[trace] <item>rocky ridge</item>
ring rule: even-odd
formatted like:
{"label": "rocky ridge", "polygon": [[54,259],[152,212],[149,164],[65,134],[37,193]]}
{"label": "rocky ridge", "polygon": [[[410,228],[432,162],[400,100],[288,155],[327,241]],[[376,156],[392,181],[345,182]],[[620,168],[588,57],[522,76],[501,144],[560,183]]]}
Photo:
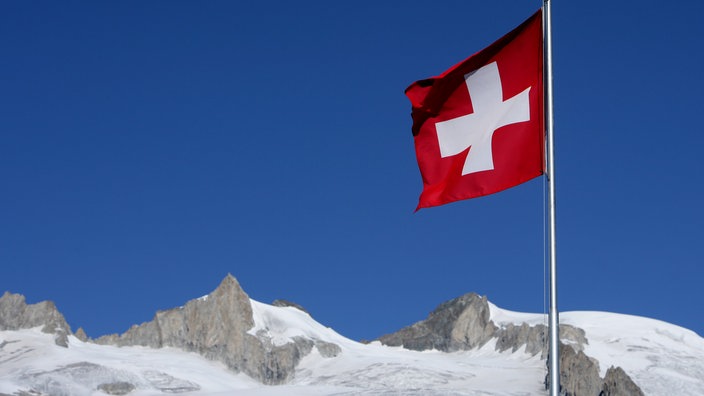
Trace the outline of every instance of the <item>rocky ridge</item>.
{"label": "rocky ridge", "polygon": [[[298,362],[316,348],[322,357],[330,358],[342,353],[340,346],[323,340],[299,336],[283,344],[274,342],[261,330],[254,335],[255,321],[251,300],[233,276],[228,275],[214,291],[206,296],[192,300],[180,307],[157,312],[152,320],[132,327],[123,334],[114,334],[90,340],[80,328],[76,333],[77,338],[95,343],[121,346],[174,347],[197,353],[211,360],[219,361],[235,372],[243,372],[265,384],[282,384],[292,380]],[[447,352],[475,349],[493,341],[496,351],[517,351],[522,348],[529,354],[547,358],[546,344],[547,330],[544,325],[497,323],[491,320],[491,310],[487,298],[471,293],[441,304],[426,319],[391,334],[380,337],[379,341],[385,345],[402,347],[413,350],[425,350],[434,349]],[[588,342],[582,329],[561,324],[561,337],[564,342],[560,353],[562,391],[563,395],[642,395],[641,390],[621,368],[613,367],[608,370],[604,378],[600,378],[598,362],[584,354],[583,348]],[[68,348],[68,335],[72,334],[70,328],[53,303],[49,302],[28,305],[22,295],[6,293],[0,299],[0,330],[14,330],[42,326],[42,331],[55,335],[56,344]],[[131,392],[127,384],[100,383],[105,393],[116,394]],[[275,306],[303,308],[291,302],[279,300]]]}
{"label": "rocky ridge", "polygon": [[137,345],[158,348],[168,346],[195,352],[211,360],[221,361],[235,372],[242,372],[266,384],[281,384],[290,380],[300,359],[310,353],[313,347],[317,347],[323,356],[335,356],[339,348],[323,341],[296,337],[293,342],[275,346],[267,337],[253,335],[247,332],[255,326],[250,299],[233,276],[229,274],[221,283],[216,290],[204,297],[187,302],[184,306],[157,312],[152,321],[133,326],[121,335],[114,334],[97,338],[94,343],[122,346],[132,346]]}
{"label": "rocky ridge", "polygon": [[[532,355],[540,354],[543,359],[547,359],[548,337],[548,329],[544,324],[531,325],[524,323],[518,325],[511,323],[498,325],[491,320],[491,312],[486,296],[482,297],[474,293],[470,293],[441,304],[425,319],[391,334],[385,335],[378,339],[382,344],[390,346],[401,346],[408,349],[421,351],[434,349],[446,352],[469,350],[483,346],[494,339],[496,351],[502,352],[508,350],[515,352],[519,349],[525,347],[525,352]],[[603,396],[611,395],[632,396],[642,396],[643,392],[621,368],[615,367],[609,368],[604,378],[599,377],[599,363],[582,352],[588,341],[583,330],[563,323],[560,327],[561,346],[560,351],[560,371],[561,393],[566,396],[588,395]],[[545,381],[546,389],[549,387],[548,376]]]}
{"label": "rocky ridge", "polygon": [[71,333],[71,330],[63,315],[58,311],[54,303],[50,301],[45,301],[34,304],[27,304],[23,295],[6,292],[0,298],[0,330],[15,330],[32,328],[42,326],[42,332],[54,335],[54,339],[56,344],[63,347],[68,347],[68,337]]}

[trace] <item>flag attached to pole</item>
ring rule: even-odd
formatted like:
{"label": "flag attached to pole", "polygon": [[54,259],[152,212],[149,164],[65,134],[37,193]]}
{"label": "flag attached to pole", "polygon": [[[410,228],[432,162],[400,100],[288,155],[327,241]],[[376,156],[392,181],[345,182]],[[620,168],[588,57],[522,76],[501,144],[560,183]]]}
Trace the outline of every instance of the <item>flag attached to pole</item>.
{"label": "flag attached to pole", "polygon": [[454,66],[440,75],[413,83],[405,92],[412,104],[413,132],[417,159],[424,184],[417,209],[441,205],[459,200],[483,196],[504,190],[542,175],[544,171],[544,106],[542,14],[540,10],[521,25],[486,48]]}

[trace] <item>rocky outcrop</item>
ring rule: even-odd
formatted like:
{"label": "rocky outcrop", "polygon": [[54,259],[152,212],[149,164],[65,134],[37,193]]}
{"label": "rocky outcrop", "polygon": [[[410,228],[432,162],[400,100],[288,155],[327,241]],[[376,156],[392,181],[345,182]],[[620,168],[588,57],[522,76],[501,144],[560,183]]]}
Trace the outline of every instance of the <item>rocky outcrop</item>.
{"label": "rocky outcrop", "polygon": [[[597,361],[589,357],[581,351],[577,351],[571,346],[560,343],[560,376],[561,396],[644,396],[643,392],[620,367],[612,367],[608,369],[603,380],[599,375],[599,365]],[[549,389],[549,372],[545,379],[545,389]]]}
{"label": "rocky outcrop", "polygon": [[525,323],[519,325],[510,324],[498,329],[494,334],[496,341],[495,349],[501,352],[509,350],[514,353],[523,346],[525,346],[525,352],[532,355],[540,353],[542,359],[547,356],[546,342],[547,338],[547,328],[543,325],[539,325],[531,326]]}
{"label": "rocky outcrop", "polygon": [[[599,375],[599,367],[597,362],[589,357],[581,351],[576,351],[571,347],[561,343],[560,346],[560,382],[562,393],[566,396],[578,396],[580,395],[599,396],[603,386],[603,381]],[[549,374],[546,377],[546,389],[549,389]]]}
{"label": "rocky outcrop", "polygon": [[34,304],[27,304],[23,295],[6,292],[0,298],[0,330],[15,330],[32,328],[41,326],[43,332],[55,335],[54,338],[56,344],[63,347],[68,347],[68,337],[71,333],[70,328],[62,314],[58,311],[54,303],[50,301],[45,301]]}
{"label": "rocky outcrop", "polygon": [[[547,359],[548,351],[548,328],[542,324],[535,325],[510,323],[499,326],[490,319],[490,309],[487,299],[476,294],[470,293],[442,304],[429,314],[428,318],[391,334],[385,335],[378,339],[382,344],[420,351],[434,349],[447,352],[474,349],[494,340],[496,350],[501,352],[509,350],[515,352],[522,348],[530,355],[540,354],[542,359]],[[621,368],[610,368],[603,380],[599,375],[599,367],[597,361],[588,357],[583,350],[588,341],[583,330],[563,323],[560,327],[560,339],[569,343],[562,345],[560,353],[561,388],[563,396],[603,396],[610,395],[637,396],[642,394],[639,388]],[[547,390],[549,375],[545,380]]]}
{"label": "rocky outcrop", "polygon": [[[548,354],[548,330],[547,326],[540,324],[531,326],[526,323],[518,324],[509,323],[504,325],[493,334],[496,341],[495,349],[501,352],[509,350],[514,353],[520,348],[525,347],[525,352],[532,355],[540,353],[542,359],[546,359]],[[584,345],[588,344],[584,330],[569,325],[563,324],[559,326],[560,330],[560,337],[562,340],[569,341],[575,350],[580,351],[584,350]]]}
{"label": "rocky outcrop", "polygon": [[87,342],[89,339],[89,338],[82,327],[79,327],[77,331],[74,334],[74,336],[78,339],[83,342]]}
{"label": "rocky outcrop", "polygon": [[237,372],[243,372],[267,384],[279,384],[290,380],[299,361],[316,346],[323,356],[335,356],[341,351],[338,345],[297,337],[292,342],[282,345],[275,345],[265,337],[258,337],[247,332],[255,326],[250,299],[233,276],[228,275],[221,283],[217,289],[207,296],[192,300],[182,307],[157,312],[152,321],[134,326],[122,335],[105,336],[95,340],[96,343],[122,346],[138,345],[156,348],[169,346],[195,352],[209,359],[223,362],[231,369]]}
{"label": "rocky outcrop", "polygon": [[98,385],[97,389],[109,395],[115,395],[119,396],[128,394],[134,390],[135,386],[129,382],[121,381],[116,382],[105,383]]}
{"label": "rocky outcrop", "polygon": [[[378,339],[382,344],[390,346],[401,346],[405,348],[419,351],[433,349],[448,352],[471,349],[482,346],[491,340],[496,340],[495,349],[501,352],[508,350],[514,352],[525,346],[526,352],[532,355],[540,353],[544,359],[547,355],[547,327],[541,324],[532,326],[525,323],[519,324],[508,324],[500,327],[490,320],[490,309],[487,299],[472,292],[441,304],[426,319],[391,334],[385,335]],[[579,351],[587,341],[583,330],[564,324],[560,326],[561,338],[569,340]]]}
{"label": "rocky outcrop", "polygon": [[434,349],[446,352],[471,349],[483,345],[492,338],[498,329],[490,320],[490,312],[486,298],[473,293],[470,293],[441,304],[425,320],[404,328],[394,333],[382,336],[378,339],[383,344],[391,346],[402,346],[407,349],[416,350],[427,350]]}
{"label": "rocky outcrop", "polygon": [[298,304],[287,300],[281,299],[277,299],[272,302],[273,307],[274,306],[281,307],[293,307],[303,312],[308,313],[309,313],[305,308]]}
{"label": "rocky outcrop", "polygon": [[607,370],[604,380],[603,388],[600,396],[644,396],[643,392],[624,371],[624,370],[619,367],[612,367]]}

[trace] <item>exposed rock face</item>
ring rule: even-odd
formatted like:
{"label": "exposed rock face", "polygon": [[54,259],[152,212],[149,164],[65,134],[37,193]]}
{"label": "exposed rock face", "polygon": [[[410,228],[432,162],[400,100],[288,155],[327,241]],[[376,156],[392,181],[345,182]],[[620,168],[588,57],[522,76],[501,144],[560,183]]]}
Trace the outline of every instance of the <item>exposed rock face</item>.
{"label": "exposed rock face", "polygon": [[315,340],[315,346],[318,350],[321,355],[326,358],[332,358],[338,356],[342,351],[339,345],[333,343],[327,342],[320,340]]}
{"label": "exposed rock face", "polygon": [[604,380],[603,390],[601,396],[644,396],[643,392],[621,368],[612,366],[607,371]]}
{"label": "exposed rock face", "polygon": [[[496,339],[496,350],[502,352],[507,350],[516,351],[525,345],[526,352],[533,355],[540,353],[544,359],[547,355],[547,340],[548,334],[546,326],[542,325],[531,326],[525,323],[519,325],[509,324],[500,328],[490,320],[490,309],[487,299],[474,293],[470,293],[439,305],[426,319],[391,334],[385,335],[378,339],[383,344],[391,346],[402,346],[407,349],[418,350],[436,349],[447,352],[472,349],[483,345],[491,339]],[[560,325],[561,338],[570,340],[580,351],[587,342],[583,330],[567,325]]]}
{"label": "exposed rock face", "polygon": [[83,342],[87,342],[89,339],[89,338],[82,327],[79,327],[77,331],[74,334],[74,336]]}
{"label": "exposed rock face", "polygon": [[[600,395],[603,386],[603,382],[599,375],[599,368],[598,363],[591,359],[581,351],[576,351],[571,347],[561,343],[560,348],[560,384],[565,396],[591,395],[596,396]],[[548,375],[545,384],[549,386]]]}
{"label": "exposed rock face", "polygon": [[[491,340],[495,339],[495,349],[501,352],[508,350],[515,352],[524,346],[527,354],[535,355],[539,353],[544,360],[548,356],[548,330],[545,325],[509,324],[499,327],[490,320],[490,309],[486,298],[471,293],[444,303],[439,306],[424,320],[378,339],[382,344],[393,346],[402,346],[408,349],[417,350],[435,349],[447,352],[471,349],[482,346]],[[583,330],[563,323],[560,327],[560,338],[564,341],[569,341],[569,345],[562,344],[560,354],[562,394],[566,396],[599,396],[614,395],[633,396],[642,395],[640,389],[621,368],[609,369],[605,379],[600,379],[598,362],[584,354],[583,350],[588,341]],[[548,376],[545,383],[548,388]]]}
{"label": "exposed rock face", "polygon": [[[519,325],[513,324],[508,324],[498,329],[493,336],[497,339],[495,349],[501,352],[508,350],[515,352],[525,345],[525,352],[532,355],[540,353],[542,359],[546,359],[548,354],[548,340],[549,336],[547,326],[540,324],[532,326],[525,323]],[[581,352],[588,343],[584,330],[563,323],[560,327],[560,339],[569,341],[574,349]]]}
{"label": "exposed rock face", "polygon": [[497,338],[496,343],[496,350],[502,352],[508,350],[515,353],[521,346],[526,345],[526,353],[533,355],[541,353],[541,358],[546,358],[547,354],[546,341],[548,336],[546,326],[542,325],[531,326],[523,322],[521,325],[509,324],[502,328],[497,329],[494,335]]}
{"label": "exposed rock face", "polygon": [[404,328],[395,333],[385,335],[379,338],[382,344],[393,346],[402,346],[407,349],[418,350],[436,349],[441,351],[450,352],[470,349],[481,346],[491,339],[498,328],[489,319],[490,313],[486,298],[473,293],[470,293],[444,303],[431,312],[427,319]]}
{"label": "exposed rock face", "polygon": [[131,392],[135,389],[135,386],[128,382],[120,381],[118,382],[105,383],[98,385],[97,389],[107,394],[112,395],[125,395]]}
{"label": "exposed rock face", "polygon": [[134,326],[122,335],[112,335],[99,338],[96,343],[120,345],[139,345],[157,348],[170,346],[196,352],[209,359],[221,361],[236,372],[243,372],[267,384],[279,384],[291,380],[297,363],[317,345],[322,355],[335,356],[341,351],[337,345],[319,342],[298,337],[291,343],[283,345],[274,345],[264,337],[258,337],[247,332],[254,327],[253,313],[249,298],[234,277],[228,275],[216,290],[207,296],[188,302],[185,306],[158,312],[152,321]]}
{"label": "exposed rock face", "polygon": [[58,311],[54,303],[50,301],[45,301],[34,304],[27,304],[23,295],[6,292],[0,298],[0,330],[15,330],[24,329],[42,326],[42,331],[50,334],[54,334],[55,343],[60,346],[68,347],[68,337],[71,333],[70,328],[62,314]]}
{"label": "exposed rock face", "polygon": [[309,313],[305,308],[298,304],[287,300],[281,299],[277,299],[272,302],[273,307],[274,306],[281,307],[293,307],[300,310],[301,311],[307,313]]}
{"label": "exposed rock face", "polygon": [[[603,380],[599,375],[599,366],[597,361],[589,357],[581,351],[577,351],[571,346],[560,343],[560,375],[561,395],[568,396],[644,396],[643,392],[620,367],[612,367],[608,369]],[[549,388],[549,373],[545,380],[545,388]]]}

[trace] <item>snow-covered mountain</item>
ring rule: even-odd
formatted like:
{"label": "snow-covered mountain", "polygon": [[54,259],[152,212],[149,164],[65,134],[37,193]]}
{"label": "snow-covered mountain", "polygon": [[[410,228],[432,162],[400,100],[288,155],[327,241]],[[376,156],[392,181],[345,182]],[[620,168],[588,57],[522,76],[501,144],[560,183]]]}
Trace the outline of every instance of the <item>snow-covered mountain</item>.
{"label": "snow-covered mountain", "polygon": [[[546,365],[541,347],[532,342],[545,322],[543,315],[518,313],[500,309],[477,295],[468,295],[442,304],[427,319],[369,344],[357,343],[316,322],[308,313],[291,306],[275,306],[253,301],[242,292],[234,278],[229,277],[212,293],[174,309],[158,312],[153,321],[134,327],[124,334],[89,340],[62,327],[62,317],[51,310],[52,306],[23,305],[24,299],[7,293],[0,300],[0,386],[0,395],[157,395],[177,393],[197,395],[545,395]],[[704,395],[704,339],[689,330],[653,319],[600,312],[562,312],[561,321],[566,327],[564,342],[574,356],[581,354],[594,366],[597,379],[607,377],[610,366],[618,366],[645,395]],[[568,359],[561,370],[573,370],[565,384],[576,378],[585,382],[584,369]],[[242,333],[233,333],[232,322],[243,322]],[[617,385],[611,384],[610,394],[624,394]],[[381,343],[409,344],[414,350]],[[422,346],[429,341],[439,348],[427,349]],[[51,318],[51,323],[41,323],[41,315]],[[243,342],[229,347],[223,342]],[[254,362],[244,363],[236,359],[247,359]],[[572,394],[588,394],[581,390]]]}

